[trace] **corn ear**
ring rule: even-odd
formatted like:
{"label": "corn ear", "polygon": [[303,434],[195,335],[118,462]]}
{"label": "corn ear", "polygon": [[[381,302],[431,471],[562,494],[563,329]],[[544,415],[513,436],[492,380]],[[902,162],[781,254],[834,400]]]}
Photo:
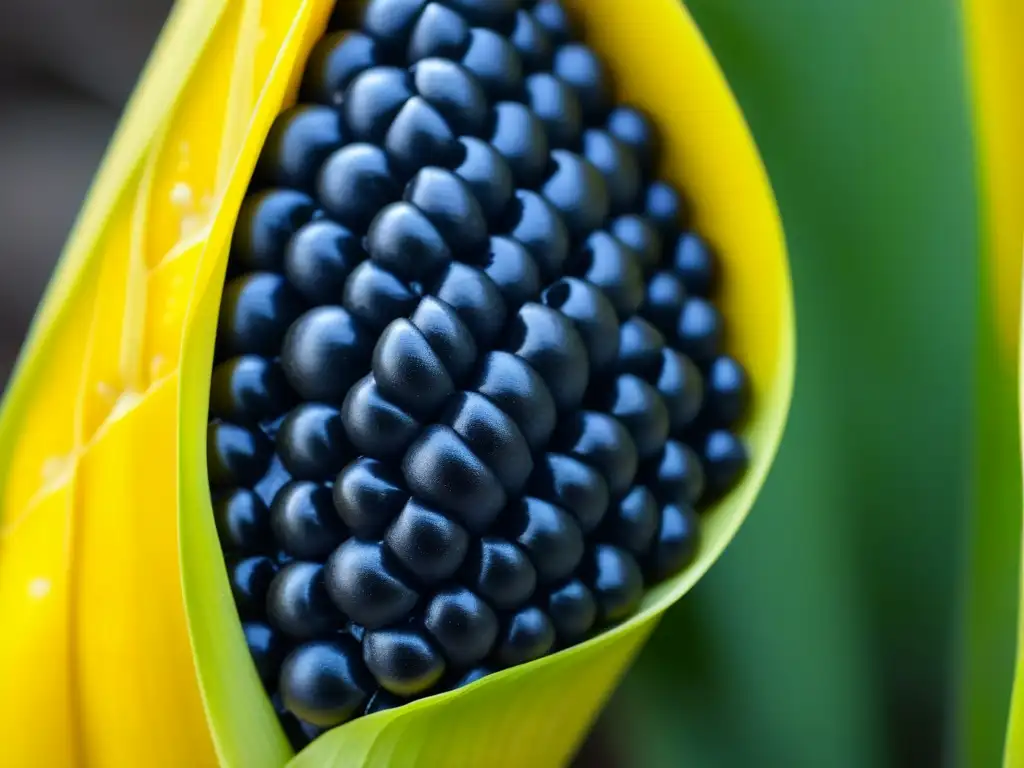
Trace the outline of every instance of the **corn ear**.
{"label": "corn ear", "polygon": [[331,3],[323,0],[180,0],[117,134],[40,310],[0,415],[0,603],[13,628],[0,638],[0,754],[11,765],[214,765],[251,767],[429,765],[559,765],[568,760],[601,705],[663,612],[698,580],[733,537],[764,480],[783,430],[791,393],[794,361],[794,321],[784,239],[770,185],[742,116],[699,32],[678,0],[574,0],[591,44],[606,58],[624,99],[649,110],[665,134],[664,176],[684,187],[695,203],[697,225],[720,250],[727,276],[720,306],[731,322],[729,348],[749,369],[756,407],[744,431],[754,462],[739,486],[706,514],[702,551],[690,569],[650,592],[636,618],[580,646],[498,674],[463,689],[355,721],[324,735],[294,759],[249,660],[231,598],[211,513],[205,466],[205,422],[217,314],[233,221],[272,119],[292,98],[307,50],[325,27]]}

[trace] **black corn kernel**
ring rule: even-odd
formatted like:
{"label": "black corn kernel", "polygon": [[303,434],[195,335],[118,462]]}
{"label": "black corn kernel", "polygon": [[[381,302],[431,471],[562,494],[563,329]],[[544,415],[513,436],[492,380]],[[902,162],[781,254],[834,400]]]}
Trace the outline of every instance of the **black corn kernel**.
{"label": "black corn kernel", "polygon": [[301,316],[289,327],[281,349],[281,365],[288,382],[301,397],[306,400],[340,404],[361,371],[365,369],[372,354],[372,334],[343,307],[327,305],[313,308]]}
{"label": "black corn kernel", "polygon": [[495,653],[495,660],[504,667],[514,666],[545,656],[552,648],[556,640],[555,630],[550,617],[538,607],[529,606],[514,614],[508,622],[504,634],[499,640]]}
{"label": "black corn kernel", "polygon": [[324,568],[319,563],[294,561],[281,568],[270,585],[266,600],[269,623],[293,639],[302,640],[324,637],[341,628],[344,623],[344,617],[331,600],[325,587]]}
{"label": "black corn kernel", "polygon": [[283,664],[280,681],[281,698],[285,708],[308,723],[325,729],[345,722],[358,712],[370,695],[372,681],[350,643],[342,639],[311,642],[300,646],[291,653]]}
{"label": "black corn kernel", "polygon": [[[231,258],[233,264],[248,270],[279,270],[288,241],[300,227],[310,221],[317,209],[313,199],[303,191],[286,188],[273,188],[248,196],[240,208],[232,243]],[[327,154],[342,144],[339,135],[336,146],[333,142],[321,158],[318,154],[310,173],[314,178]],[[286,184],[288,180],[271,179],[270,184]],[[308,184],[294,185],[304,190]]]}
{"label": "black corn kernel", "polygon": [[277,573],[277,565],[267,556],[255,556],[241,559],[229,564],[229,581],[234,601],[242,618],[259,619],[266,615],[266,604],[268,592]]}
{"label": "black corn kernel", "polygon": [[591,590],[578,579],[572,579],[564,585],[551,592],[548,598],[546,608],[560,643],[566,646],[574,644],[587,636],[595,624],[597,617],[597,604]]}
{"label": "black corn kernel", "polygon": [[254,553],[268,553],[273,551],[275,545],[273,533],[270,526],[270,513],[268,507],[254,491],[240,488],[231,491],[219,497],[213,505],[216,528],[223,548],[227,551]]}
{"label": "black corn kernel", "polygon": [[439,2],[431,2],[423,10],[413,29],[408,43],[407,58],[411,64],[432,57],[448,59],[460,59],[469,47],[470,29],[468,22],[459,14]]}
{"label": "black corn kernel", "polygon": [[444,674],[446,667],[443,657],[421,632],[413,629],[396,628],[374,630],[367,633],[363,642],[363,658],[367,667],[380,686],[395,695],[407,697],[423,693],[436,684]]}
{"label": "black corn kernel", "polygon": [[465,528],[439,512],[411,498],[386,533],[385,542],[390,551],[405,569],[427,584],[436,583],[452,577],[461,566],[469,548],[470,538]]}
{"label": "black corn kernel", "polygon": [[239,209],[221,305],[211,385],[207,456],[215,522],[234,599],[254,666],[296,750],[336,725],[461,686],[580,642],[639,609],[645,588],[686,569],[700,553],[701,511],[738,482],[750,459],[737,430],[750,408],[750,383],[743,365],[726,352],[727,323],[713,302],[722,281],[715,249],[693,230],[689,202],[671,183],[657,178],[662,139],[647,113],[615,102],[610,74],[557,0],[368,0],[356,32],[353,10],[337,9],[329,32],[313,47],[299,90],[300,102],[279,114],[260,153],[251,190]]}
{"label": "black corn kernel", "polygon": [[354,78],[362,72],[381,63],[381,56],[376,42],[370,37],[359,32],[337,31],[328,34],[315,44],[308,61],[301,88],[301,98],[306,101],[335,106],[340,104],[345,90]]}
{"label": "black corn kernel", "polygon": [[284,273],[291,286],[311,305],[331,304],[340,301],[346,280],[352,271],[366,256],[359,239],[347,228],[328,219],[319,219],[302,226],[286,245],[284,256]]}
{"label": "black corn kernel", "polygon": [[380,543],[361,541],[353,538],[347,541],[332,553],[325,568],[326,590],[340,609],[348,617],[367,629],[374,629],[388,625],[406,617],[420,599],[417,593],[405,583],[386,560],[384,549]]}
{"label": "black corn kernel", "polygon": [[272,455],[272,447],[270,441],[259,430],[253,430],[225,422],[215,421],[209,425],[207,433],[207,449],[208,471],[211,485],[216,488],[254,485],[267,469]]}

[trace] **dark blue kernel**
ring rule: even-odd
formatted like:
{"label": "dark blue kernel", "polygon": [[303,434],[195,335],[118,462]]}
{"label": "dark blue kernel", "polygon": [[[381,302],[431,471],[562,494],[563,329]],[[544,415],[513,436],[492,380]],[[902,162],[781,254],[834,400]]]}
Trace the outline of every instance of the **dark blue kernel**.
{"label": "dark blue kernel", "polygon": [[512,101],[504,101],[495,105],[490,143],[506,161],[518,186],[527,189],[536,188],[544,181],[549,159],[549,147],[546,130],[540,119],[526,105]]}
{"label": "dark blue kernel", "polygon": [[513,419],[487,398],[477,392],[461,392],[450,401],[440,419],[442,423],[450,426],[480,460],[489,467],[510,495],[516,495],[522,488],[533,469],[533,460],[526,440]]}
{"label": "dark blue kernel", "polygon": [[668,242],[677,235],[680,229],[686,227],[691,216],[688,204],[670,183],[663,181],[654,181],[648,187],[644,198],[643,213],[658,229],[664,239]]}
{"label": "dark blue kernel", "polygon": [[723,494],[732,488],[738,481],[749,464],[749,455],[742,441],[734,433],[721,429],[716,429],[708,434],[703,442],[701,454],[708,490],[716,496]]}
{"label": "dark blue kernel", "polygon": [[368,143],[354,143],[341,148],[328,157],[321,169],[318,181],[318,198],[325,211],[334,219],[359,234],[364,233],[379,210],[385,205],[398,199],[402,189],[390,170],[387,155],[383,149]]}
{"label": "dark blue kernel", "polygon": [[528,73],[550,69],[553,60],[554,48],[548,32],[537,20],[534,16],[523,8],[516,12],[515,26],[510,37],[510,42],[519,55],[524,71]]}
{"label": "dark blue kernel", "polygon": [[579,31],[573,21],[566,12],[559,0],[538,0],[530,12],[539,25],[545,30],[554,44],[559,45],[566,43],[570,40],[579,37]]}
{"label": "dark blue kernel", "polygon": [[292,405],[293,395],[279,363],[256,355],[244,355],[226,360],[214,368],[210,388],[210,417],[224,419],[238,424],[252,425],[278,417]]}
{"label": "dark blue kernel", "polygon": [[330,33],[317,42],[311,52],[304,74],[300,92],[301,101],[310,101],[335,107],[340,105],[344,92],[353,79],[362,72],[383,63],[376,41],[363,33],[344,30]]}
{"label": "dark blue kernel", "polygon": [[287,650],[287,646],[282,635],[265,623],[257,621],[245,621],[242,625],[243,632],[248,650],[253,661],[258,675],[266,688],[272,687],[277,681],[278,675]]}
{"label": "dark blue kernel", "polygon": [[610,100],[611,96],[608,81],[608,75],[603,63],[593,50],[580,43],[567,43],[556,50],[552,67],[553,73],[575,89],[579,96],[585,119],[593,125],[604,121],[610,108]]}
{"label": "dark blue kernel", "polygon": [[320,168],[330,154],[347,142],[339,113],[331,107],[317,104],[301,104],[287,109],[276,118],[264,144],[255,171],[255,178],[269,185],[287,187],[313,192]]}
{"label": "dark blue kernel", "polygon": [[368,542],[353,538],[346,541],[328,558],[324,571],[327,592],[337,607],[353,621],[370,631],[399,621],[408,616],[420,599],[412,587],[408,585],[388,562],[382,544],[378,542]]}
{"label": "dark blue kernel", "polygon": [[492,346],[505,327],[507,311],[502,295],[495,283],[481,270],[459,262],[452,262],[430,291],[440,300],[452,307],[473,336],[480,347],[486,348]]}
{"label": "dark blue kernel", "polygon": [[512,225],[509,229],[509,236],[523,245],[535,260],[544,278],[551,281],[560,277],[569,254],[569,233],[561,217],[551,204],[538,194],[527,190],[518,190],[516,194],[516,202]]}
{"label": "dark blue kernel", "polygon": [[489,224],[495,227],[506,218],[513,200],[515,190],[512,172],[505,160],[489,143],[480,139],[465,136],[459,139],[464,153],[462,162],[455,170],[455,174],[465,181],[475,196]]}
{"label": "dark blue kernel", "polygon": [[334,508],[331,489],[325,485],[308,481],[292,481],[280,490],[271,505],[270,518],[272,529],[279,545],[289,555],[300,560],[322,560],[347,538],[348,532]]}
{"label": "dark blue kernel", "polygon": [[549,72],[539,72],[528,77],[525,83],[527,102],[532,110],[544,124],[550,147],[574,150],[579,149],[583,128],[582,108],[575,90]]}
{"label": "dark blue kernel", "polygon": [[523,360],[509,353],[497,351],[489,353],[484,359],[478,375],[470,387],[492,401],[515,421],[531,449],[536,450],[544,446],[555,428],[557,417],[555,402],[543,379],[532,367]]}
{"label": "dark blue kernel", "polygon": [[471,588],[499,610],[512,610],[520,607],[532,597],[537,584],[537,572],[530,559],[520,547],[508,540],[486,535],[474,545],[466,562],[466,580]]}
{"label": "dark blue kernel", "polygon": [[258,430],[253,430],[226,422],[214,421],[209,424],[207,432],[207,459],[208,473],[211,486],[215,488],[250,487],[260,480],[270,463],[273,451],[273,447],[269,440]]}
{"label": "dark blue kernel", "polygon": [[715,291],[719,269],[717,256],[707,242],[692,232],[685,232],[677,238],[671,257],[672,268],[693,296],[709,297]]}
{"label": "dark blue kernel", "polygon": [[435,274],[445,268],[452,259],[451,251],[439,232],[420,210],[409,203],[400,202],[390,204],[381,210],[372,223],[367,236],[367,249],[372,260],[382,268],[406,282],[421,280]]}
{"label": "dark blue kernel", "polygon": [[356,267],[346,283],[342,302],[344,307],[359,321],[378,332],[383,330],[392,320],[409,315],[418,302],[419,297],[412,288],[393,274],[372,261],[365,261]]}
{"label": "dark blue kernel", "polygon": [[669,435],[670,423],[668,408],[656,389],[635,374],[622,374],[616,378],[612,386],[599,401],[601,409],[613,416],[627,429],[636,447],[638,457],[642,460],[657,454],[662,448]]}
{"label": "dark blue kernel", "polygon": [[562,216],[571,238],[579,243],[603,224],[608,215],[610,202],[607,184],[598,169],[581,156],[566,150],[554,149],[550,156],[554,169],[543,184],[541,191],[543,196]]}
{"label": "dark blue kernel", "polygon": [[355,535],[367,539],[377,539],[382,537],[390,524],[399,514],[409,498],[409,493],[403,488],[401,475],[388,464],[364,456],[347,465],[336,478],[333,487],[333,500],[335,509],[340,517]]}
{"label": "dark blue kernel", "polygon": [[365,664],[380,686],[393,694],[403,697],[411,697],[426,692],[442,678],[446,670],[444,658],[431,644],[421,632],[413,629],[389,628],[368,632],[363,642],[363,656]]}
{"label": "dark blue kernel", "polygon": [[597,618],[597,605],[593,594],[580,579],[573,579],[550,593],[547,602],[547,613],[555,630],[558,640],[562,646],[570,646],[583,640],[593,628]]}
{"label": "dark blue kernel", "polygon": [[508,308],[516,310],[525,303],[536,298],[541,290],[541,275],[536,263],[523,245],[517,241],[510,238],[498,236],[490,238],[490,253],[483,271],[495,284],[502,295]]}
{"label": "dark blue kernel", "polygon": [[612,223],[610,230],[613,235],[636,253],[645,276],[649,276],[659,267],[662,257],[663,244],[660,233],[650,221],[641,215],[633,214],[625,214],[615,219]]}
{"label": "dark blue kernel", "polygon": [[632,488],[621,500],[610,509],[604,520],[601,531],[602,539],[626,550],[637,557],[644,557],[649,551],[660,524],[660,508],[654,495],[646,486],[638,485]]}
{"label": "dark blue kernel", "polygon": [[583,136],[583,155],[604,177],[608,189],[611,214],[620,214],[634,211],[639,208],[642,189],[642,179],[640,167],[632,150],[605,130],[597,129],[588,129]]}
{"label": "dark blue kernel", "polygon": [[273,552],[274,547],[273,535],[270,526],[270,514],[267,506],[254,491],[247,489],[234,489],[216,499],[213,505],[214,520],[222,548],[227,551],[249,554]]}
{"label": "dark blue kernel", "polygon": [[423,10],[412,31],[407,48],[407,59],[412,65],[421,60],[433,57],[452,60],[460,59],[468,49],[470,38],[470,28],[468,22],[459,14],[439,2],[430,2]]}
{"label": "dark blue kernel", "polygon": [[337,306],[320,306],[309,311],[296,320],[289,329],[281,349],[281,364],[289,384],[306,400],[340,404],[361,371],[366,369],[372,352],[372,335],[344,308]]}
{"label": "dark blue kernel", "polygon": [[290,653],[282,667],[280,679],[280,692],[284,706],[302,720],[318,728],[329,728],[347,721],[360,712],[372,690],[372,681],[360,658],[358,646],[343,637],[303,644]]}
{"label": "dark blue kernel", "polygon": [[576,407],[581,401],[589,380],[589,360],[584,342],[570,320],[559,312],[539,304],[530,302],[521,307],[510,326],[505,337],[509,350],[527,362],[543,379],[559,410],[570,410]]}
{"label": "dark blue kernel", "polygon": [[482,28],[471,29],[469,46],[460,63],[477,77],[491,101],[518,100],[523,94],[523,68],[518,53],[507,38],[490,29]]}
{"label": "dark blue kernel", "polygon": [[405,189],[404,199],[419,208],[437,229],[455,254],[472,263],[481,261],[486,252],[488,240],[487,223],[481,208],[468,184],[452,172],[438,167],[426,167],[418,172]]}
{"label": "dark blue kernel", "polygon": [[480,597],[464,587],[451,587],[437,592],[425,608],[424,627],[438,645],[449,662],[456,667],[465,668],[483,661],[490,653],[498,637],[499,625],[497,615]]}
{"label": "dark blue kernel", "polygon": [[402,455],[421,430],[421,425],[409,414],[382,396],[372,375],[368,375],[355,384],[349,392],[342,407],[344,426],[350,440],[360,453],[380,460],[395,459]]}
{"label": "dark blue kernel", "polygon": [[418,94],[439,112],[456,135],[484,136],[490,121],[490,108],[485,91],[479,80],[464,67],[453,61],[440,58],[429,58],[416,63],[411,70],[414,86]]}
{"label": "dark blue kernel", "polygon": [[241,619],[263,619],[266,615],[266,603],[269,590],[277,572],[277,567],[274,561],[269,557],[258,555],[235,560],[228,563],[229,583],[236,608]]}
{"label": "dark blue kernel", "polygon": [[699,519],[695,511],[688,505],[669,504],[662,508],[656,538],[646,563],[646,569],[651,581],[658,581],[677,574],[694,561],[699,548],[700,540]]}
{"label": "dark blue kernel", "polygon": [[545,306],[558,311],[570,319],[584,342],[592,372],[601,372],[613,366],[617,360],[619,349],[619,324],[615,308],[601,291],[589,282],[574,278],[564,278],[547,287],[541,297]]}
{"label": "dark blue kernel", "polygon": [[332,602],[325,587],[324,568],[318,563],[295,561],[284,566],[273,579],[267,598],[267,612],[270,624],[294,639],[307,640],[327,636],[339,630],[344,625],[344,618]]}
{"label": "dark blue kernel", "polygon": [[644,481],[662,504],[683,504],[696,505],[703,495],[705,487],[705,472],[700,458],[694,450],[687,445],[670,438],[659,456],[647,463],[644,468],[643,477]]}
{"label": "dark blue kernel", "polygon": [[230,258],[232,265],[245,270],[280,271],[287,243],[294,233],[312,218],[316,209],[315,203],[307,194],[293,189],[271,188],[246,197],[242,202],[235,225],[231,247]]}
{"label": "dark blue kernel", "polygon": [[721,356],[712,361],[706,376],[706,401],[700,418],[716,426],[730,427],[742,419],[746,414],[749,402],[749,380],[746,372],[742,365],[732,357]]}
{"label": "dark blue kernel", "polygon": [[608,508],[610,496],[607,483],[601,474],[586,464],[564,454],[547,453],[538,461],[536,469],[530,479],[529,490],[531,495],[552,503],[571,513],[584,534],[589,533],[599,526]]}
{"label": "dark blue kernel", "polygon": [[463,151],[456,135],[439,112],[420,96],[414,96],[405,102],[388,129],[384,142],[384,147],[388,154],[392,169],[404,178],[408,178],[427,164],[452,169],[461,163]]}
{"label": "dark blue kernel", "polygon": [[511,667],[531,661],[544,656],[552,650],[556,639],[555,630],[550,619],[545,613],[535,606],[527,606],[512,616],[508,623],[502,636],[499,640],[494,655],[495,661],[503,667]]}
{"label": "dark blue kernel", "polygon": [[676,435],[693,423],[701,411],[705,396],[705,384],[699,368],[687,357],[672,349],[667,348],[662,351],[662,366],[655,383],[658,391],[668,409],[671,432]]}
{"label": "dark blue kernel", "polygon": [[581,561],[584,550],[584,539],[580,528],[572,516],[560,507],[536,498],[527,496],[512,505],[503,516],[502,529],[527,553],[537,572],[539,584],[549,584],[560,581],[570,575]]}
{"label": "dark blue kernel", "polygon": [[630,248],[604,230],[593,232],[584,242],[574,262],[573,270],[604,293],[611,302],[619,318],[624,319],[632,317],[640,307],[644,298],[644,278],[639,258]]}
{"label": "dark blue kernel", "polygon": [[663,332],[671,335],[675,333],[677,323],[687,299],[687,294],[684,284],[677,275],[670,271],[659,271],[654,274],[647,283],[644,301],[640,309],[640,314]]}
{"label": "dark blue kernel", "polygon": [[420,421],[426,420],[438,410],[455,392],[454,384],[438,356],[418,329],[408,320],[401,318],[390,323],[380,337],[374,350],[372,364],[372,371],[378,392],[385,398],[407,411]]}
{"label": "dark blue kernel", "polygon": [[300,298],[281,275],[268,272],[252,272],[232,279],[225,285],[220,310],[217,332],[217,352],[224,358],[245,354],[254,354],[271,357],[277,354],[287,329],[304,309]]}
{"label": "dark blue kernel", "polygon": [[311,305],[331,304],[339,302],[342,296],[345,282],[351,272],[366,256],[359,239],[344,226],[327,219],[320,219],[302,226],[289,241],[285,249],[283,268],[289,283]]}
{"label": "dark blue kernel", "polygon": [[357,75],[346,90],[340,107],[345,125],[355,141],[378,144],[383,141],[390,125],[406,102],[414,93],[410,74],[404,69],[380,66],[369,69]]}
{"label": "dark blue kernel", "polygon": [[582,579],[593,593],[598,609],[598,619],[603,624],[610,624],[626,619],[635,612],[639,605],[643,595],[644,584],[641,570],[635,558],[623,549],[608,544],[599,544],[588,551],[582,572]]}
{"label": "dark blue kernel", "polygon": [[425,430],[405,454],[402,467],[407,486],[414,495],[454,515],[471,531],[477,533],[486,529],[505,507],[507,496],[498,478],[468,447],[462,439],[448,426],[434,425]]}
{"label": "dark blue kernel", "polygon": [[351,447],[346,437],[341,413],[336,408],[320,403],[304,403],[292,410],[282,423],[276,438],[277,451],[285,467],[294,478],[325,481],[334,477],[351,457]]}
{"label": "dark blue kernel", "polygon": [[470,538],[465,528],[439,512],[424,505],[415,499],[410,499],[388,530],[384,540],[388,549],[402,566],[424,584],[434,584],[452,577],[461,567],[469,548]]}
{"label": "dark blue kernel", "polygon": [[453,380],[457,384],[470,374],[476,362],[477,356],[477,348],[473,335],[452,307],[434,297],[426,296],[421,300],[410,318],[411,322],[422,334],[439,358]]}
{"label": "dark blue kernel", "polygon": [[621,422],[607,414],[594,411],[580,411],[563,421],[556,432],[554,443],[562,452],[574,457],[598,470],[608,483],[610,493],[614,498],[625,492],[633,482],[638,466],[637,449],[629,433]]}
{"label": "dark blue kernel", "polygon": [[392,55],[397,55],[406,49],[409,37],[428,0],[370,0],[363,13],[362,24],[364,31],[373,38]]}
{"label": "dark blue kernel", "polygon": [[634,316],[622,323],[620,329],[619,356],[617,370],[623,373],[633,373],[649,381],[656,381],[662,365],[662,352],[665,348],[666,341],[664,336],[652,325],[640,317]]}
{"label": "dark blue kernel", "polygon": [[650,118],[641,110],[635,107],[624,105],[613,108],[606,122],[606,128],[611,135],[632,149],[639,162],[641,169],[645,176],[650,176],[657,167],[660,157],[660,137]]}
{"label": "dark blue kernel", "polygon": [[721,351],[723,332],[723,320],[717,308],[707,300],[699,297],[692,297],[687,300],[678,319],[676,329],[677,349],[699,364],[709,362]]}

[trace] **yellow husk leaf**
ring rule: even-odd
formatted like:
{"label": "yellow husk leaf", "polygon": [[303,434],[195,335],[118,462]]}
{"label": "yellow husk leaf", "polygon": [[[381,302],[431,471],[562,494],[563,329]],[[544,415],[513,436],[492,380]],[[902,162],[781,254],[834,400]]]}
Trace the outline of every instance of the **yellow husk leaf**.
{"label": "yellow husk leaf", "polygon": [[[273,116],[292,99],[308,48],[323,31],[331,5],[327,0],[179,0],[110,150],[37,316],[0,414],[0,597],[6,628],[0,635],[0,763],[15,766],[226,766],[279,768],[293,758],[247,656],[213,526],[205,472],[205,425],[215,326],[232,225]],[[678,0],[574,0],[591,44],[606,57],[623,98],[650,110],[666,136],[662,174],[685,188],[695,203],[697,227],[722,251],[725,274],[722,308],[729,322],[729,349],[749,366],[756,406],[744,432],[754,460],[742,483],[706,515],[702,551],[689,570],[651,591],[635,619],[583,645],[487,679],[465,689],[353,722],[322,737],[292,761],[293,766],[477,765],[560,765],[570,757],[601,705],[665,609],[691,587],[731,540],[765,478],[783,429],[792,387],[794,346],[791,294],[782,230],[766,174],[738,108],[700,35]]]}

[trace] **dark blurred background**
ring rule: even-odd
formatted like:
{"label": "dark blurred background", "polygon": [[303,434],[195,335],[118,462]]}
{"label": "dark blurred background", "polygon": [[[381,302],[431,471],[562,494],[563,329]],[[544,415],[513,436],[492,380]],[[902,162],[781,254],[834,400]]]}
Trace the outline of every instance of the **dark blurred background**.
{"label": "dark blurred background", "polygon": [[[671,612],[605,715],[581,763],[673,768],[680,766],[848,768],[939,765],[948,760],[956,725],[953,698],[968,489],[972,347],[975,330],[977,226],[971,138],[964,84],[959,4],[953,0],[784,0],[690,0],[689,6],[715,50],[753,127],[779,198],[791,250],[799,323],[798,378],[790,427],[769,484],[742,533],[705,580]],[[0,376],[5,379],[33,310],[132,85],[170,5],[169,0],[8,0],[0,4]],[[1008,677],[1010,644],[989,654]]]}

